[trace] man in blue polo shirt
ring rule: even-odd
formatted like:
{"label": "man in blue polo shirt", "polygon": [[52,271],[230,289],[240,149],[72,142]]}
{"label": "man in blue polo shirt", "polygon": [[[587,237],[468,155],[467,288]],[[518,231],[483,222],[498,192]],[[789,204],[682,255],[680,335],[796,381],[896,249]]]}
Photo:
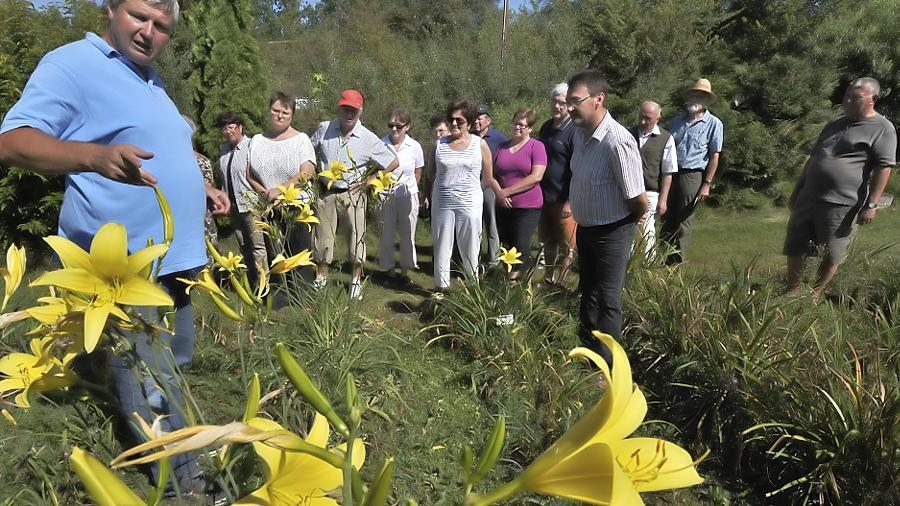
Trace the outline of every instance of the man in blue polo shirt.
{"label": "man in blue polo shirt", "polygon": [[[148,424],[157,415],[163,415],[162,430],[169,431],[184,427],[176,366],[188,364],[193,348],[193,319],[190,301],[177,277],[188,277],[207,262],[204,244],[204,212],[208,199],[215,215],[229,212],[228,196],[203,182],[191,145],[191,130],[167,94],[157,73],[149,66],[160,57],[175,27],[179,9],[177,0],[108,0],[108,27],[102,38],[89,32],[85,39],[63,46],[47,54],[32,74],[19,102],[9,111],[0,127],[0,164],[23,167],[44,175],[66,175],[66,188],[59,220],[59,233],[87,250],[96,231],[110,220],[126,225],[130,252],[145,248],[148,238],[163,243],[163,226],[153,189],[149,185],[158,185],[170,203],[175,222],[174,239],[161,265],[159,281],[175,300],[174,336],[163,335],[151,340],[147,335],[132,335],[137,357],[111,356],[111,369],[121,412],[138,438],[143,437],[131,414],[137,412]],[[184,455],[171,459],[179,491],[191,493],[202,487],[193,455]],[[132,365],[135,357],[145,364]]]}
{"label": "man in blue polo shirt", "polygon": [[694,213],[698,205],[708,197],[718,166],[724,138],[723,123],[706,109],[716,98],[708,79],[700,79],[684,92],[685,112],[672,120],[669,125],[669,131],[675,140],[678,165],[678,170],[673,179],[668,197],[668,206],[660,236],[661,240],[671,249],[666,261],[668,265],[680,263],[689,244]]}

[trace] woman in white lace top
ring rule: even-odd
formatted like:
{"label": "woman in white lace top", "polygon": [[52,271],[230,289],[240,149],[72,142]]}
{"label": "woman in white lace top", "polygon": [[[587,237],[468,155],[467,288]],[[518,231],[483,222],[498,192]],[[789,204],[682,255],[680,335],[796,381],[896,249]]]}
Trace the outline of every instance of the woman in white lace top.
{"label": "woman in white lace top", "polygon": [[[248,182],[270,203],[274,203],[283,192],[278,186],[285,188],[291,184],[304,189],[300,198],[303,203],[311,203],[313,195],[308,181],[315,176],[315,153],[308,136],[291,126],[294,112],[294,100],[284,93],[276,92],[270,100],[269,125],[265,132],[254,136],[250,143],[250,166],[248,170]],[[284,214],[276,207],[276,218],[281,219],[286,239],[283,246],[286,255],[298,253],[305,249],[312,249],[312,233],[306,224],[294,223],[282,219]],[[311,278],[312,270],[304,268],[301,274],[304,279]],[[277,254],[280,249],[278,245],[274,245]]]}

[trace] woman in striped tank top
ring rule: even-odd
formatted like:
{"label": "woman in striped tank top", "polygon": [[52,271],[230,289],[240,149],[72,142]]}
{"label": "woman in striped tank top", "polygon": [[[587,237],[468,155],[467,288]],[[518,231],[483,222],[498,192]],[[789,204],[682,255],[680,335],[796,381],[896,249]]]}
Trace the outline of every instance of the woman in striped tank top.
{"label": "woman in striped tank top", "polygon": [[468,276],[475,277],[481,239],[481,227],[483,192],[493,178],[491,153],[486,141],[468,132],[468,125],[474,121],[475,105],[467,99],[460,99],[450,104],[447,109],[449,132],[447,136],[438,139],[434,152],[428,158],[427,162],[432,187],[430,191],[431,201],[432,235],[434,255],[434,284],[436,292],[441,292],[449,288],[451,255],[455,241],[460,252],[463,272]]}

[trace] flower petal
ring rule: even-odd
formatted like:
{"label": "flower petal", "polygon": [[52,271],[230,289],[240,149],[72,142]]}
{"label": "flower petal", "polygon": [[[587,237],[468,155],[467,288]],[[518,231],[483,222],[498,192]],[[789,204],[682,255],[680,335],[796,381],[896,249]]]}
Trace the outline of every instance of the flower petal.
{"label": "flower petal", "polygon": [[137,276],[130,276],[121,286],[121,290],[116,299],[116,302],[121,304],[139,306],[173,306],[174,302],[171,297],[162,289],[157,285],[147,280]]}
{"label": "flower petal", "polygon": [[87,270],[76,268],[65,268],[45,273],[36,280],[31,283],[31,286],[44,286],[51,285],[81,293],[88,294],[95,294],[100,286],[105,284],[102,280]]}
{"label": "flower petal", "polygon": [[117,477],[118,476],[94,458],[79,448],[75,447],[70,458],[70,464],[84,484],[86,489],[98,506],[136,506],[146,504]]}
{"label": "flower petal", "polygon": [[106,223],[97,232],[92,241],[90,251],[90,260],[94,270],[100,277],[115,278],[125,277],[128,273],[128,238],[125,226],[117,223]]}
{"label": "flower petal", "polygon": [[613,452],[607,444],[598,444],[589,446],[557,463],[545,472],[538,475],[522,474],[526,489],[546,495],[568,498],[591,504],[610,505],[637,505],[644,504],[625,474],[618,467],[615,461]]}
{"label": "flower petal", "polygon": [[168,244],[159,244],[146,247],[129,256],[128,259],[128,271],[131,273],[138,273],[157,258],[163,255],[168,251]]}
{"label": "flower petal", "polygon": [[324,448],[327,445],[330,431],[326,417],[319,412],[315,412],[314,420],[305,439],[307,442]]}
{"label": "flower petal", "polygon": [[90,306],[85,310],[84,323],[84,342],[85,350],[88,354],[93,352],[102,334],[104,329],[113,305],[112,303]]}
{"label": "flower petal", "polygon": [[[637,492],[649,492],[687,487],[703,483],[703,479],[696,471],[693,460],[687,451],[673,443],[655,438],[631,438],[613,442],[610,446],[620,464],[627,461],[638,452],[643,455],[642,464],[653,469],[652,473],[642,473],[638,476],[629,473]],[[661,464],[657,466],[650,463],[657,458]]]}
{"label": "flower petal", "polygon": [[78,269],[92,270],[89,254],[80,247],[70,240],[60,236],[50,236],[43,239],[55,251],[64,267]]}

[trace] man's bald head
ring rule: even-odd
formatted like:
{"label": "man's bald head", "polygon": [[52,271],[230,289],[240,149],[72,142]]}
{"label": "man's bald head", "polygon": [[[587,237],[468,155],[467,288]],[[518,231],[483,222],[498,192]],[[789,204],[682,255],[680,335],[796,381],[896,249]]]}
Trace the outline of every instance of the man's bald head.
{"label": "man's bald head", "polygon": [[649,100],[641,103],[639,110],[639,119],[638,124],[640,131],[646,134],[652,132],[660,120],[661,106],[653,101]]}

